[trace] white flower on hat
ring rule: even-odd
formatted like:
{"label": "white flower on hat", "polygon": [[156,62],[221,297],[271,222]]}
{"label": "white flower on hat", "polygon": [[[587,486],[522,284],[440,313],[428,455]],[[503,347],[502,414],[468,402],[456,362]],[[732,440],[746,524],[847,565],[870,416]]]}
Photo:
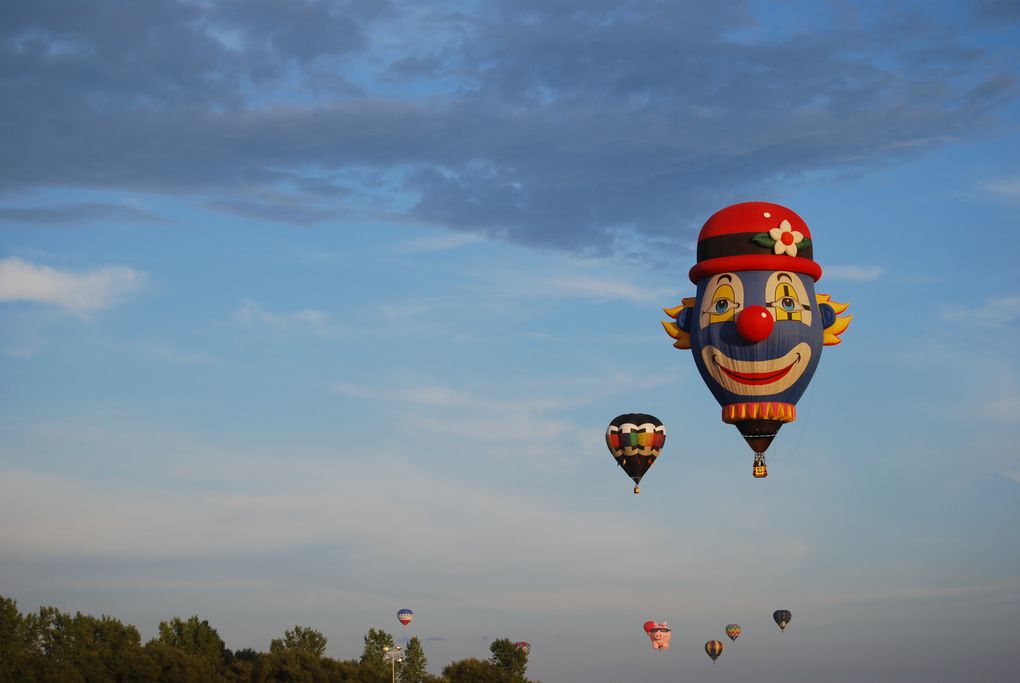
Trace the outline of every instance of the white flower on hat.
{"label": "white flower on hat", "polygon": [[803,233],[793,230],[788,220],[784,219],[777,228],[773,228],[769,230],[769,235],[775,242],[773,249],[776,255],[787,254],[794,257],[797,255],[798,245],[803,241],[804,237]]}

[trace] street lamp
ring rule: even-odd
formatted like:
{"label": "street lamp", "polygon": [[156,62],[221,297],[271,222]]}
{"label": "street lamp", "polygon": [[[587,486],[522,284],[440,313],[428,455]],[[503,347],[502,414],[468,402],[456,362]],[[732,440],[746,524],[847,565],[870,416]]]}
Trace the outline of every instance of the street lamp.
{"label": "street lamp", "polygon": [[388,646],[383,646],[384,653],[383,657],[391,663],[391,683],[395,683],[395,667],[398,662],[402,662],[403,658],[400,645],[392,648]]}

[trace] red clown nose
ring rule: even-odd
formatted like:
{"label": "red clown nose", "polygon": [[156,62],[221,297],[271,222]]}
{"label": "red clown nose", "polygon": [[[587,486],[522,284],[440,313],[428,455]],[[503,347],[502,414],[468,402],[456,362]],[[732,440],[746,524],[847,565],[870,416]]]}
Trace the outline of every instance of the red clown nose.
{"label": "red clown nose", "polygon": [[752,343],[757,343],[767,338],[772,332],[774,325],[774,320],[769,312],[763,306],[753,305],[748,307],[739,314],[736,322],[738,331],[745,340]]}

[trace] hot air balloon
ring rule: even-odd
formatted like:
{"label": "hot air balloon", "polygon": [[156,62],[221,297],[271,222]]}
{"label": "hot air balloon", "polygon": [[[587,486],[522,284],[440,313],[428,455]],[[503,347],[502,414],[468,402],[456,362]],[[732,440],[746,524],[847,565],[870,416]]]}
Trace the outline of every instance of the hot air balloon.
{"label": "hot air balloon", "polygon": [[398,611],[397,616],[398,620],[402,623],[402,625],[406,628],[409,623],[413,620],[414,616],[412,610],[404,608]]}
{"label": "hot air balloon", "polygon": [[607,429],[606,436],[607,445],[617,463],[635,482],[634,493],[640,493],[639,482],[657,458],[663,446],[666,435],[665,427],[659,419],[651,415],[641,413],[622,414],[614,418]]}
{"label": "hot air balloon", "polygon": [[711,640],[705,643],[705,650],[712,660],[715,662],[721,654],[724,648],[723,643],[717,640]]}
{"label": "hot air balloon", "polygon": [[658,650],[665,650],[669,648],[671,637],[671,630],[665,621],[658,625],[655,621],[646,621],[643,626],[645,631],[651,639],[653,649]]}
{"label": "hot air balloon", "polygon": [[725,631],[726,635],[732,640],[730,641],[735,641],[742,631],[741,625],[735,624],[730,624],[726,626]]}
{"label": "hot air balloon", "polygon": [[780,628],[783,632],[791,619],[791,612],[787,610],[778,610],[773,613],[773,619]]}
{"label": "hot air balloon", "polygon": [[722,407],[722,421],[736,426],[754,453],[754,477],[767,477],[764,455],[782,425],[796,420],[796,405],[816,370],[823,346],[839,344],[852,316],[839,316],[849,306],[831,301],[828,295],[815,293],[815,282],[821,277],[822,269],[813,259],[813,244],[808,226],[800,216],[782,205],[764,202],[747,202],[726,207],[709,217],[699,233],[696,265],[689,271],[690,280],[696,284],[696,296],[683,299],[680,306],[663,309],[672,319],[662,323],[678,349],[690,349],[703,380]]}
{"label": "hot air balloon", "polygon": [[523,650],[526,655],[530,654],[531,649],[531,645],[526,641],[519,641],[512,644],[517,648]]}

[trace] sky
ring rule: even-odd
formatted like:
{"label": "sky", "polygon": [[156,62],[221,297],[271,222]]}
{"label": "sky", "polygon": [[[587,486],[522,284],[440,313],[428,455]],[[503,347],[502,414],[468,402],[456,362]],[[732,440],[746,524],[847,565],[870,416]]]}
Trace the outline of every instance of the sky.
{"label": "sky", "polygon": [[[1020,664],[1020,452],[1020,165],[1020,4],[1013,2],[667,2],[598,0],[373,2],[7,0],[0,10],[0,593],[28,613],[44,605],[118,618],[153,638],[161,620],[199,615],[234,649],[263,649],[295,624],[322,631],[331,658],[358,658],[369,627],[423,640],[432,674],[454,659],[487,658],[492,638],[530,641],[529,677],[549,683],[704,681],[1012,681]],[[702,382],[689,351],[676,350],[658,321],[695,288],[688,278],[700,225],[719,208],[750,199],[784,204],[807,220],[823,275],[817,286],[855,316],[840,345],[826,348],[812,384],[768,453],[769,478],[751,478],[751,453]],[[666,447],[636,496],[603,442],[608,421],[623,412],[652,412],[667,425]],[[673,627],[671,650],[653,653],[641,625],[650,618]],[[714,665],[702,650],[710,638],[728,645]],[[771,622],[776,608],[793,612],[785,633]],[[732,645],[722,630],[735,621],[745,630]],[[406,606],[417,616],[405,631],[395,617]]]}

